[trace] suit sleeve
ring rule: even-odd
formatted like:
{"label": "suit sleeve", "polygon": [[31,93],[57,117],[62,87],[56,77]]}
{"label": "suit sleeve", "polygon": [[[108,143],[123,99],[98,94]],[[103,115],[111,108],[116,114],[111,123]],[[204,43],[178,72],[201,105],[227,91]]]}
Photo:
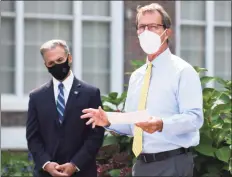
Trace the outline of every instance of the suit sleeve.
{"label": "suit sleeve", "polygon": [[34,96],[31,94],[30,95],[28,109],[28,115],[26,125],[26,136],[28,148],[32,155],[33,159],[35,163],[38,167],[40,169],[42,169],[43,165],[47,162],[51,160],[51,158],[48,153],[45,152],[45,150],[41,136],[39,131],[39,127],[37,115],[37,111],[35,105],[35,103],[33,99]]}
{"label": "suit sleeve", "polygon": [[[93,129],[92,129],[91,125],[88,125],[88,135],[81,149],[75,155],[72,159],[71,162],[75,164],[80,170],[87,167],[88,163],[94,159],[95,159],[96,155],[97,155],[98,151],[102,145],[104,139],[104,135],[105,129],[102,127],[98,127],[98,126]],[[99,88],[97,90],[94,96],[90,99],[90,103],[89,104],[91,108],[96,108],[96,110],[99,106],[103,106],[102,105]]]}

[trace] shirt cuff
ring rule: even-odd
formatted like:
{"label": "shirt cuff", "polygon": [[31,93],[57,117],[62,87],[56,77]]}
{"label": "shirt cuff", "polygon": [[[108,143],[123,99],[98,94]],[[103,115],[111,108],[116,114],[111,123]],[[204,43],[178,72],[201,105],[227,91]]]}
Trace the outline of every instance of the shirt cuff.
{"label": "shirt cuff", "polygon": [[79,172],[80,170],[73,162],[69,162],[76,168],[76,172]]}
{"label": "shirt cuff", "polygon": [[173,127],[173,123],[174,123],[172,119],[163,119],[162,117],[163,125],[162,132],[165,132],[163,133],[168,132],[173,132],[171,131]]}
{"label": "shirt cuff", "polygon": [[51,162],[49,161],[45,163],[42,168],[44,169],[42,170],[45,170],[45,166]]}

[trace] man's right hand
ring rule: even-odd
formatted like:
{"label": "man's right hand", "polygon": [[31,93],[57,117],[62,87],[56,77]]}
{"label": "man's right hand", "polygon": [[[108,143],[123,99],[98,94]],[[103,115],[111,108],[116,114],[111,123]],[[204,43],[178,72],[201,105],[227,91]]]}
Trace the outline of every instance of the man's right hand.
{"label": "man's right hand", "polygon": [[92,109],[94,108],[85,109],[81,112],[86,113],[81,116],[82,119],[89,118],[90,118],[86,124],[88,125],[92,123],[92,127],[93,129],[96,125],[99,126],[103,126],[101,127],[108,126],[110,125],[110,121],[109,123],[106,113],[102,109],[100,106],[99,109]]}
{"label": "man's right hand", "polygon": [[51,176],[56,177],[67,177],[69,176],[65,173],[63,173],[57,170],[55,167],[59,165],[58,163],[54,162],[49,162],[44,168],[44,170],[48,172]]}

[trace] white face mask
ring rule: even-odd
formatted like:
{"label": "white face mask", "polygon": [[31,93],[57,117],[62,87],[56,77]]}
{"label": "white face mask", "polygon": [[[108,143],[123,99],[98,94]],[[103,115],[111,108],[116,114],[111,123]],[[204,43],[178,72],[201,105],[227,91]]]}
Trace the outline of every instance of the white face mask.
{"label": "white face mask", "polygon": [[165,41],[165,39],[161,45],[161,38],[159,38],[165,33],[166,29],[161,35],[161,36],[160,36],[157,34],[148,30],[146,30],[138,36],[140,43],[141,48],[143,49],[145,53],[149,54],[153,54],[157,52],[160,47]]}

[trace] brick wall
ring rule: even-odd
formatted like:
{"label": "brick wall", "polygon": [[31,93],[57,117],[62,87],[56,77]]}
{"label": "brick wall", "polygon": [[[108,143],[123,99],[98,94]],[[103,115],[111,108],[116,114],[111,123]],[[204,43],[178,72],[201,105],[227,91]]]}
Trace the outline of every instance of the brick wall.
{"label": "brick wall", "polygon": [[[124,37],[125,41],[124,46],[124,58],[125,56],[124,64],[124,68],[125,72],[133,70],[132,69],[130,65],[131,60],[141,60],[145,59],[146,56],[140,47],[139,42],[137,36],[135,25],[136,13],[137,13],[136,9],[138,5],[144,5],[156,2],[163,6],[170,16],[172,20],[172,24],[173,34],[175,34],[175,1],[124,1],[124,8],[125,6],[124,15]],[[175,39],[174,35],[173,35],[170,41],[170,49],[174,54],[175,48]],[[129,77],[129,76],[125,75],[124,83],[128,85]],[[131,18],[127,18],[130,17],[131,15]]]}

